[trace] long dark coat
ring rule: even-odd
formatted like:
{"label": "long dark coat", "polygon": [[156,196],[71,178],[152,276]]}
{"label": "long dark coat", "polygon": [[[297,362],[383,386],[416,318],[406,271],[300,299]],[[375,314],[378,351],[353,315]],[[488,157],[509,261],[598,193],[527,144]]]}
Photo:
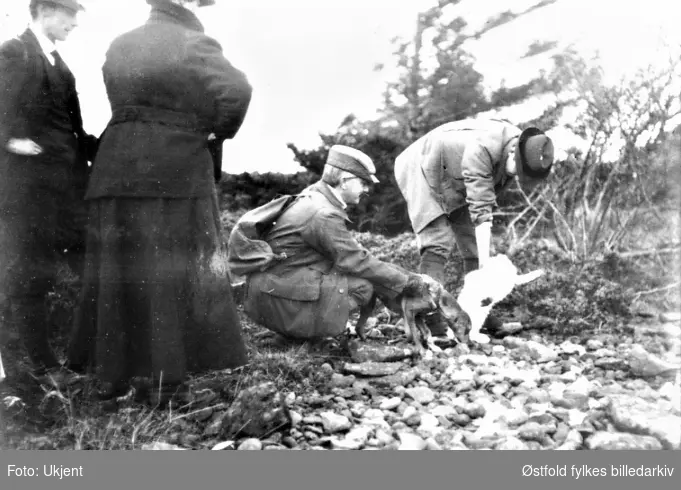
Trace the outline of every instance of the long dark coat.
{"label": "long dark coat", "polygon": [[244,365],[248,359],[224,261],[213,163],[208,141],[209,134],[215,134],[217,143],[234,136],[243,122],[251,98],[251,88],[245,76],[224,58],[219,43],[203,34],[203,28],[192,12],[171,3],[153,7],[148,23],[113,40],[102,71],[113,115],[103,135],[86,196],[90,204],[91,232],[89,236],[83,300],[70,349],[71,366],[77,370],[94,363],[99,378],[116,393],[122,391],[133,378],[151,378],[152,386],[161,382],[171,388],[184,382],[188,373],[229,368]]}
{"label": "long dark coat", "polygon": [[250,275],[247,280],[247,296],[244,307],[246,312],[255,320],[270,329],[290,337],[311,338],[337,335],[343,332],[349,317],[348,277],[364,278],[384,297],[394,298],[401,293],[409,279],[408,273],[373,256],[354,239],[347,227],[348,217],[340,202],[325,183],[319,182],[307,188],[277,221],[265,238],[275,254],[286,254],[287,258],[265,271]]}

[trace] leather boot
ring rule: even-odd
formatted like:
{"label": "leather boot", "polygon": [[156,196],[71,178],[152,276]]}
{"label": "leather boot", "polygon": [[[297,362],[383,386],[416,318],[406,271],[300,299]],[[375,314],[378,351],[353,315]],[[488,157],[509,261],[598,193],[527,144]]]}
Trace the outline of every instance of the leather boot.
{"label": "leather boot", "polygon": [[479,262],[477,258],[464,258],[463,261],[463,269],[464,275],[468,273],[478,269],[479,267]]}
{"label": "leather boot", "polygon": [[[446,263],[446,259],[439,255],[427,251],[421,256],[420,269],[420,273],[425,274],[431,277],[442,284],[445,284],[445,275],[444,271]],[[433,336],[445,336],[449,327],[441,312],[437,311],[425,317],[425,322],[430,331]]]}

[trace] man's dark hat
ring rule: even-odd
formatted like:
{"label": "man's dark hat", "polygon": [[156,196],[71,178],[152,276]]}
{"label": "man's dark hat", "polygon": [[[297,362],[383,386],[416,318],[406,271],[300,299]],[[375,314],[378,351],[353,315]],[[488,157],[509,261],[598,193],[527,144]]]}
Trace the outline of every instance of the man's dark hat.
{"label": "man's dark hat", "polygon": [[535,127],[529,127],[520,134],[516,147],[515,156],[516,168],[520,181],[532,181],[545,179],[550,173],[554,159],[554,146],[552,140],[542,131]]}
{"label": "man's dark hat", "polygon": [[73,12],[84,11],[85,7],[81,4],[75,0],[38,0],[38,4],[51,5],[64,8]]}

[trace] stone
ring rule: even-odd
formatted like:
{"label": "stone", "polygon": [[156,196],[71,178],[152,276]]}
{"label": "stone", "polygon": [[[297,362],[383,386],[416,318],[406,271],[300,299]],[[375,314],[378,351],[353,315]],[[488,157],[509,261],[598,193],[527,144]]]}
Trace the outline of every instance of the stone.
{"label": "stone", "polygon": [[657,403],[650,403],[636,396],[622,395],[614,395],[609,397],[609,407],[607,412],[614,425],[618,430],[655,437],[660,441],[664,449],[681,449],[681,417],[673,414],[671,404],[662,400]]}
{"label": "stone", "polygon": [[339,432],[349,430],[352,426],[352,424],[348,417],[331,412],[322,412],[320,416],[325,433],[329,434],[333,434]]}
{"label": "stone", "polygon": [[554,405],[569,409],[584,409],[588,408],[589,396],[592,390],[592,384],[588,379],[582,376],[566,387],[562,394],[562,398],[558,400],[553,400]]}
{"label": "stone", "polygon": [[375,434],[375,438],[378,442],[380,446],[384,446],[389,444],[393,442],[394,438],[388,430],[377,429]]}
{"label": "stone", "polygon": [[170,450],[186,450],[186,448],[179,447],[179,446],[165,442],[159,441],[155,441],[157,442],[142,445],[141,450],[159,450],[163,451]]}
{"label": "stone", "polygon": [[353,339],[348,342],[348,350],[351,358],[355,363],[374,362],[392,362],[410,358],[414,355],[414,349],[401,346],[393,345],[377,342],[360,341],[356,339]]}
{"label": "stone", "polygon": [[[530,421],[524,424],[518,428],[518,438],[529,441],[536,441],[540,442],[543,441],[547,434],[547,433],[551,431],[551,427],[535,422]],[[555,426],[552,430],[555,431]]]}
{"label": "stone", "polygon": [[526,340],[516,336],[505,336],[502,342],[504,346],[509,349],[516,349],[521,347],[525,345],[527,341]]}
{"label": "stone", "polygon": [[352,386],[356,380],[355,376],[351,375],[349,376],[345,376],[339,373],[332,373],[329,385],[333,387],[343,388]]}
{"label": "stone", "polygon": [[569,341],[565,341],[558,346],[561,352],[562,353],[570,355],[575,355],[580,356],[585,355],[586,351],[585,347],[581,346],[582,345],[575,344]]}
{"label": "stone", "polygon": [[426,441],[426,450],[442,450],[443,448],[437,442],[434,437],[429,437]]}
{"label": "stone", "polygon": [[390,398],[387,398],[381,402],[379,406],[380,410],[390,411],[395,409],[399,406],[402,401],[400,397],[394,397]]}
{"label": "stone", "polygon": [[611,357],[605,357],[594,360],[594,367],[599,368],[604,370],[615,371],[620,370],[626,367],[627,365],[626,361],[623,359]]}
{"label": "stone", "polygon": [[663,449],[661,443],[655,438],[650,436],[625,433],[599,431],[595,433],[586,440],[586,445],[588,449],[593,450],[659,450]]}
{"label": "stone", "polygon": [[524,410],[515,408],[507,411],[502,416],[502,420],[504,420],[509,427],[516,427],[528,422],[529,416]]}
{"label": "stone", "polygon": [[372,379],[372,383],[378,386],[388,387],[405,386],[414,381],[419,373],[418,368],[412,368],[407,370],[397,372],[396,374]]}
{"label": "stone", "polygon": [[660,321],[665,322],[672,323],[676,323],[681,322],[681,312],[675,311],[671,311],[669,312],[665,312],[660,314]]}
{"label": "stone", "polygon": [[465,406],[463,412],[471,418],[471,419],[483,417],[486,412],[485,408],[479,403],[470,403]]}
{"label": "stone", "polygon": [[507,436],[507,437],[498,442],[494,447],[495,450],[527,450],[528,448],[527,444],[521,440],[514,436]]}
{"label": "stone", "polygon": [[299,413],[295,411],[290,411],[291,422],[291,426],[293,427],[297,427],[302,422],[303,418],[303,416]]}
{"label": "stone", "polygon": [[384,417],[384,413],[379,409],[368,409],[363,412],[362,417],[366,419],[383,419]]}
{"label": "stone", "polygon": [[598,339],[588,339],[586,342],[586,349],[589,351],[595,351],[599,349],[603,348],[604,345],[602,341]]}
{"label": "stone", "polygon": [[456,413],[447,418],[449,420],[455,424],[463,427],[467,425],[471,422],[471,418],[469,416],[464,413],[460,414]]}
{"label": "stone", "polygon": [[402,414],[402,419],[405,420],[412,416],[413,415],[418,413],[418,409],[412,405],[408,405],[410,406],[407,406]]}
{"label": "stone", "polygon": [[331,441],[333,449],[352,450],[357,450],[363,447],[367,442],[374,429],[368,426],[360,426],[354,428],[347,433],[343,439],[332,439]]}
{"label": "stone", "polygon": [[294,437],[288,436],[286,436],[282,438],[282,444],[287,447],[289,448],[293,448],[297,447],[297,443]]}
{"label": "stone", "polygon": [[369,361],[359,363],[344,363],[343,367],[343,371],[352,374],[370,377],[376,377],[392,375],[397,373],[403,367],[403,363],[392,363]]}
{"label": "stone", "polygon": [[424,450],[427,445],[426,441],[417,435],[412,433],[406,432],[402,432],[397,435],[400,441],[399,450]]}
{"label": "stone", "polygon": [[543,389],[534,389],[529,393],[528,400],[529,402],[542,403],[547,403],[552,399],[548,391]]}
{"label": "stone", "polygon": [[407,388],[406,392],[410,397],[422,405],[426,405],[435,399],[435,394],[430,388],[424,387]]}
{"label": "stone", "polygon": [[438,405],[431,410],[432,414],[437,417],[443,417],[448,418],[453,415],[458,413],[454,407],[450,405]]}
{"label": "stone", "polygon": [[587,412],[583,412],[579,410],[575,409],[568,410],[568,417],[567,422],[570,428],[574,428],[579,426],[583,424],[588,416]]}
{"label": "stone", "polygon": [[511,387],[509,383],[505,382],[501,382],[493,385],[489,388],[488,389],[489,392],[497,396],[497,397],[501,397],[510,390]]}
{"label": "stone", "polygon": [[681,368],[681,366],[667,362],[648,352],[640,344],[635,344],[631,349],[627,359],[630,371],[633,375],[642,377],[665,376],[673,376],[677,374]]}
{"label": "stone", "polygon": [[468,433],[463,436],[463,441],[469,448],[478,450],[483,449],[491,449],[499,442],[499,438],[480,438],[472,434]]}
{"label": "stone", "polygon": [[456,364],[450,364],[448,368],[445,371],[445,375],[449,377],[451,380],[456,382],[461,381],[469,381],[474,379],[475,372],[468,367],[464,365],[463,366]]}
{"label": "stone", "polygon": [[234,446],[235,442],[233,441],[224,441],[214,445],[211,449],[212,450],[221,450],[234,449]]}
{"label": "stone", "polygon": [[571,429],[566,436],[564,441],[557,447],[554,449],[559,450],[578,450],[583,444],[583,438],[580,432],[575,429]]}
{"label": "stone", "polygon": [[261,441],[256,438],[248,438],[241,442],[236,450],[262,450],[263,446]]}
{"label": "stone", "polygon": [[509,431],[508,427],[505,423],[501,422],[492,421],[488,418],[487,420],[483,419],[480,425],[473,435],[477,438],[480,439],[490,438],[499,439],[506,435]]}

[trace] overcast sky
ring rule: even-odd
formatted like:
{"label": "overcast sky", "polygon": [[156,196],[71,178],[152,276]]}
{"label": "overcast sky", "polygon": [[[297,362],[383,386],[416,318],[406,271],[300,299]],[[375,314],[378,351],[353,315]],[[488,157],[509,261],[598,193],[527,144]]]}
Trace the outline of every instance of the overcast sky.
{"label": "overcast sky", "polygon": [[[436,3],[431,0],[219,0],[217,5],[198,10],[207,32],[222,43],[226,57],[246,73],[254,89],[252,105],[240,133],[225,145],[224,169],[228,171],[291,171],[297,168],[285,143],[292,142],[304,149],[319,145],[318,132],[332,132],[348,113],[369,118],[380,104],[386,75],[372,71],[376,63],[389,62],[392,36],[413,34],[416,13]],[[538,11],[524,20],[496,30],[470,46],[489,87],[494,89],[503,79],[511,84],[537,69],[530,63],[519,64],[518,60],[532,40],[555,39],[580,42],[584,47],[601,50],[608,71],[613,77],[660,55],[660,38],[664,36],[679,45],[681,33],[678,23],[681,2],[677,0],[561,0],[558,4]],[[82,0],[89,10],[79,16],[80,26],[60,49],[77,78],[86,129],[97,135],[104,129],[110,113],[101,77],[101,67],[107,47],[115,36],[145,22],[149,8],[144,0]],[[523,9],[537,0],[464,0],[458,10],[472,25],[484,21],[488,16],[509,8]],[[27,0],[2,0],[0,8],[0,39],[23,30],[27,21]]]}

